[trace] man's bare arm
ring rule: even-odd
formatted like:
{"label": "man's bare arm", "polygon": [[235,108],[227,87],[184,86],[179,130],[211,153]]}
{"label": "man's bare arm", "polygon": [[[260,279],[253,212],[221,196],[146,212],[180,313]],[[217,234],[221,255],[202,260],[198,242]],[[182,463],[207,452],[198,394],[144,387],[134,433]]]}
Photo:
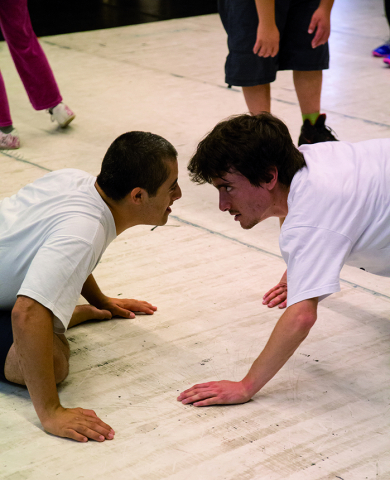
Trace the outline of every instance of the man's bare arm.
{"label": "man's bare arm", "polygon": [[253,50],[255,54],[261,57],[275,57],[279,50],[280,34],[275,22],[275,0],[255,0],[259,21],[257,32],[256,41]]}
{"label": "man's bare arm", "polygon": [[102,293],[93,275],[91,273],[87,278],[84,284],[82,289],[81,294],[90,304],[99,308],[101,304],[104,304],[107,300],[108,297]]}
{"label": "man's bare arm", "polygon": [[281,368],[287,361],[306,337],[316,320],[318,299],[314,298],[289,306],[277,323],[265,347],[253,364],[245,378],[239,382],[225,381],[210,382],[196,385],[181,393],[177,400],[185,404],[191,403],[195,406],[206,406],[211,405],[245,403],[269,381]]}
{"label": "man's bare arm", "polygon": [[333,6],[334,0],[321,0],[320,4],[316,11],[314,12],[309,26],[308,33],[311,34],[315,31],[315,35],[312,41],[312,48],[315,48],[326,43],[329,38],[331,30],[331,25],[330,21],[331,11]]}
{"label": "man's bare arm", "polygon": [[[110,312],[112,316],[120,316],[126,318],[135,318],[133,311],[140,312],[151,315],[158,309],[148,302],[134,299],[121,299],[108,297],[102,293],[93,275],[90,274],[84,284],[82,289],[81,294],[90,304],[99,309]],[[74,323],[69,326],[74,326],[78,323]]]}
{"label": "man's bare arm", "polygon": [[89,438],[98,441],[114,438],[114,432],[111,427],[100,420],[92,410],[85,410],[80,408],[70,409],[63,408],[60,403],[56,385],[54,366],[53,331],[53,313],[29,297],[19,296],[16,302],[12,314],[12,323],[14,339],[14,345],[16,356],[24,382],[27,387],[35,409],[44,429],[48,432],[58,436],[71,438],[84,443]]}

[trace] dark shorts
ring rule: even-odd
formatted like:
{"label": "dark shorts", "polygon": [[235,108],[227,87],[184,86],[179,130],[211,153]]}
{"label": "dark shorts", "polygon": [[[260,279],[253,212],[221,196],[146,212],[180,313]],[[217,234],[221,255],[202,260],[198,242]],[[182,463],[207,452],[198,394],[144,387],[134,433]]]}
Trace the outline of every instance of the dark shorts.
{"label": "dark shorts", "polygon": [[0,381],[7,381],[4,374],[4,368],[7,355],[13,343],[13,338],[11,318],[11,311],[0,311]]}
{"label": "dark shorts", "polygon": [[229,53],[225,66],[225,82],[231,85],[242,86],[253,86],[271,83],[275,80],[277,70],[317,71],[329,68],[329,52],[328,43],[313,49],[310,44],[315,35],[307,32],[313,13],[318,7],[320,0],[275,0],[275,20],[280,33],[280,42],[279,53],[273,58],[260,58],[252,52],[255,44],[258,24],[258,16],[254,0],[218,0],[219,11],[223,25],[228,35],[228,43]]}

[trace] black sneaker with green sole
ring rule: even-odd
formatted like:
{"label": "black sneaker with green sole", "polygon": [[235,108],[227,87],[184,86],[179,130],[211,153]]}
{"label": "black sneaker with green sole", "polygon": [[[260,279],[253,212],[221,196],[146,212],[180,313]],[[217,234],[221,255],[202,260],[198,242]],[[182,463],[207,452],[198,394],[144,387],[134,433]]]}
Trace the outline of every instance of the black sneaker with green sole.
{"label": "black sneaker with green sole", "polygon": [[333,133],[334,133],[331,128],[325,125],[326,114],[321,114],[317,119],[314,125],[307,118],[301,128],[301,133],[298,142],[298,146],[305,144],[311,144],[330,141],[338,141],[338,140]]}

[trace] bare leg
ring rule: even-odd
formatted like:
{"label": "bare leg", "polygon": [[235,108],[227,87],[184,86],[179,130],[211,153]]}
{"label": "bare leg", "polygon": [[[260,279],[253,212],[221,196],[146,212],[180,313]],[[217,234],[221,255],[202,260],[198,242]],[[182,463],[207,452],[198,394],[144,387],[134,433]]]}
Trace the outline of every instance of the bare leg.
{"label": "bare leg", "polygon": [[[61,382],[67,377],[69,370],[69,364],[70,350],[68,342],[64,334],[53,334],[53,355],[55,378],[57,384]],[[105,310],[100,310],[90,305],[82,305],[76,307],[69,323],[69,328],[91,319],[97,319],[99,320],[110,319],[112,316],[110,312]],[[25,385],[25,383],[19,364],[14,345],[12,345],[8,353],[5,364],[4,369],[5,376],[7,380],[21,385]]]}
{"label": "bare leg", "polygon": [[112,318],[112,314],[107,310],[101,310],[91,305],[81,305],[76,307],[69,323],[68,329],[88,320],[103,320]]}
{"label": "bare leg", "polygon": [[266,84],[249,87],[242,87],[245,100],[249,111],[252,115],[256,115],[264,111],[266,112],[270,112],[271,103],[270,94],[270,84]]}
{"label": "bare leg", "polygon": [[318,112],[320,112],[321,95],[322,85],[322,69],[317,71],[293,71],[293,77],[295,88],[300,106],[302,114],[308,114]]}
{"label": "bare leg", "polygon": [[[69,364],[70,350],[68,342],[65,337],[65,335],[59,335],[53,334],[53,351],[54,355],[53,357],[55,378],[57,384],[63,381],[67,377],[69,370]],[[25,381],[21,372],[18,359],[15,350],[14,343],[10,349],[7,356],[4,368],[4,372],[5,376],[8,381],[22,385],[25,385]]]}

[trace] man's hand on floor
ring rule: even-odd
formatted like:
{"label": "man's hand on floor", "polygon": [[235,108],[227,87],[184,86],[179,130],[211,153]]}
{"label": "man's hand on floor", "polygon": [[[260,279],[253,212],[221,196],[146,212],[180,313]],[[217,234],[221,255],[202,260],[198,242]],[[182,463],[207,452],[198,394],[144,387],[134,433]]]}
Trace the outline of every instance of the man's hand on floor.
{"label": "man's hand on floor", "polygon": [[147,302],[133,299],[125,299],[111,298],[107,297],[107,301],[99,307],[103,310],[107,310],[111,312],[112,316],[118,316],[126,318],[134,318],[135,316],[134,312],[141,312],[146,314],[151,315],[157,310],[157,307]]}
{"label": "man's hand on floor", "polygon": [[208,382],[203,384],[197,384],[181,393],[177,399],[179,401],[184,404],[192,404],[197,407],[203,406],[229,404],[239,404],[244,403],[250,400],[252,396],[245,387],[243,382],[223,381]]}
{"label": "man's hand on floor", "polygon": [[41,420],[45,431],[57,436],[69,438],[81,442],[86,442],[90,439],[100,442],[113,439],[115,434],[114,430],[108,425],[98,418],[96,414],[93,410],[88,410],[80,408],[67,409],[60,406]]}

